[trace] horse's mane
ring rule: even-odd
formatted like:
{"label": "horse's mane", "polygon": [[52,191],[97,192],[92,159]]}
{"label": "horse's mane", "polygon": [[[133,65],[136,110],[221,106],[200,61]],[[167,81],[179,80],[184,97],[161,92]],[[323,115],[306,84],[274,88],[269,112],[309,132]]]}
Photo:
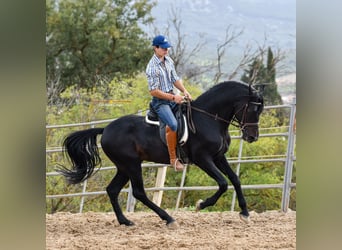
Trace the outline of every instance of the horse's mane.
{"label": "horse's mane", "polygon": [[[197,98],[196,101],[200,102],[203,100],[209,100],[207,99],[213,96],[216,97],[222,96],[220,95],[224,94],[226,98],[227,96],[229,99],[229,96],[236,97],[243,95],[248,95],[249,93],[249,86],[247,83],[236,81],[226,81],[217,84],[212,87]],[[252,91],[254,94],[256,90],[252,87]]]}

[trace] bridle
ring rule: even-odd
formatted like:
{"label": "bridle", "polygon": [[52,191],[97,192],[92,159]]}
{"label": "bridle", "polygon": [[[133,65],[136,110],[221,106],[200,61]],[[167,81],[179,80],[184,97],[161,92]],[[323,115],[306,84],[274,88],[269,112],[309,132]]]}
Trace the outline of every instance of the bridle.
{"label": "bridle", "polygon": [[[187,106],[187,117],[189,122],[189,126],[190,130],[194,133],[196,133],[196,129],[192,119],[191,109],[192,109],[207,115],[207,116],[211,117],[215,120],[218,120],[228,124],[232,124],[234,126],[238,128],[242,131],[243,130],[247,127],[258,127],[259,123],[257,122],[254,123],[246,122],[246,114],[250,104],[257,105],[262,105],[262,103],[249,101],[234,113],[233,117],[231,120],[227,120],[215,114],[210,113],[202,109],[192,106],[191,107],[191,102],[188,101],[186,102]],[[237,114],[243,110],[241,122],[237,118]]]}
{"label": "bridle", "polygon": [[[259,102],[255,102],[249,101],[247,103],[242,106],[239,110],[235,112],[231,121],[231,124],[236,127],[240,128],[240,130],[244,130],[247,127],[258,127],[259,123],[257,122],[253,123],[249,122],[246,122],[246,114],[250,104],[256,105],[258,106],[263,104]],[[242,117],[241,121],[238,120],[236,116],[242,109],[243,111]]]}

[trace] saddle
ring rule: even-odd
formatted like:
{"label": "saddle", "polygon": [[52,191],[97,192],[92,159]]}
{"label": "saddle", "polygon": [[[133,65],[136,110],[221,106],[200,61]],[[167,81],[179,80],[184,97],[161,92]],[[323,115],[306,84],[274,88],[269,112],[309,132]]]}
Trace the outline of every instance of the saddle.
{"label": "saddle", "polygon": [[[187,119],[185,113],[186,115],[186,109],[187,109],[186,105],[180,104],[178,104],[178,107],[174,114],[178,124],[177,135],[177,142],[176,153],[178,158],[185,164],[189,163],[189,161],[188,157],[183,148],[183,147],[186,143],[189,135]],[[159,131],[160,137],[164,144],[166,145],[166,139],[165,134],[166,124],[159,120],[158,114],[155,111],[150,102],[149,106],[149,110],[146,115],[145,118],[145,122],[151,125],[158,126],[159,126]]]}

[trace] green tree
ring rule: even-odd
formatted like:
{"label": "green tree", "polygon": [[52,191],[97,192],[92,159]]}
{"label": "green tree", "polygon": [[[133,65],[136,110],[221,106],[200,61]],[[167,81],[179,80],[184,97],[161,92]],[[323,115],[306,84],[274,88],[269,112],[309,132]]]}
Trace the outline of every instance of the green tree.
{"label": "green tree", "polygon": [[150,56],[150,44],[139,24],[147,24],[153,21],[150,13],[155,3],[148,0],[77,0],[73,1],[67,0],[46,0],[46,72],[48,89],[58,86],[60,92],[66,87],[73,85],[84,88],[93,88],[101,80],[108,82],[115,76],[128,76],[140,71],[145,67],[146,62]]}
{"label": "green tree", "polygon": [[244,73],[241,78],[242,81],[258,86],[259,85],[263,85],[263,93],[265,105],[273,105],[282,104],[282,100],[280,94],[278,93],[276,81],[276,64],[277,60],[275,59],[271,48],[269,47],[267,51],[267,58],[266,65],[264,65],[263,58],[260,56],[255,57],[252,63],[250,64],[248,69]]}

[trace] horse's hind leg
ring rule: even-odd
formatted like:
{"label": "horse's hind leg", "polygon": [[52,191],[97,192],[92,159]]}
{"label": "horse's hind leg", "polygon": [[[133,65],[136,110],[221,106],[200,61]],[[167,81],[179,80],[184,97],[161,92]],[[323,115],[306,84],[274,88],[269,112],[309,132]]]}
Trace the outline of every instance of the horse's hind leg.
{"label": "horse's hind leg", "polygon": [[123,214],[118,201],[118,197],[121,190],[126,184],[129,180],[128,176],[118,170],[115,176],[111,182],[107,187],[106,190],[109,197],[114,211],[118,220],[119,224],[123,224],[129,226],[134,225],[134,223],[128,220]]}
{"label": "horse's hind leg", "polygon": [[133,192],[134,197],[140,201],[145,205],[157,213],[162,220],[165,220],[167,225],[171,225],[175,221],[166,211],[162,209],[151,201],[152,200],[149,200],[145,192],[143,182],[141,168],[140,166],[134,169],[134,172],[132,169],[131,173],[135,173],[130,176]]}

